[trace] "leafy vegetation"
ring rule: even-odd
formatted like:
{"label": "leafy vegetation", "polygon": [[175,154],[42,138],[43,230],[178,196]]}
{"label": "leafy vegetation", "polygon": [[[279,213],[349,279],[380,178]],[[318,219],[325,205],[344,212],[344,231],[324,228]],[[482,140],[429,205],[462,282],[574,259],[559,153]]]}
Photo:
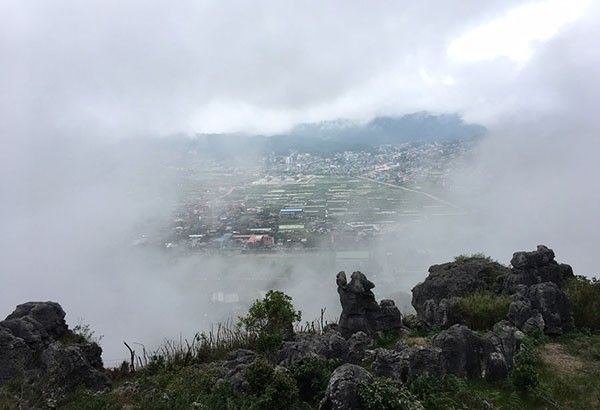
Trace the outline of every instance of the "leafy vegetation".
{"label": "leafy vegetation", "polygon": [[284,409],[292,407],[298,404],[299,396],[298,386],[296,382],[286,370],[279,369],[274,369],[270,363],[264,359],[258,359],[246,369],[245,375],[249,385],[250,392],[256,399],[256,404],[257,408],[280,409]]}
{"label": "leafy vegetation", "polygon": [[592,331],[600,331],[600,281],[596,278],[588,278],[584,276],[576,276],[567,283],[564,289],[572,302],[573,306],[573,314],[576,327],[580,329],[588,329]]}
{"label": "leafy vegetation", "polygon": [[280,291],[269,290],[263,300],[256,300],[249,310],[248,314],[239,318],[239,324],[246,330],[257,335],[257,347],[260,351],[267,352],[272,351],[280,346],[285,336],[293,332],[293,323],[301,320],[301,312],[294,309],[291,297]]}
{"label": "leafy vegetation", "polygon": [[600,362],[600,334],[586,334],[577,332],[573,332],[563,336],[559,339],[568,353],[574,356],[577,356],[583,359],[587,360]]}
{"label": "leafy vegetation", "polygon": [[516,389],[524,393],[531,392],[539,385],[539,376],[537,369],[540,363],[540,358],[534,342],[529,339],[524,339],[514,357],[514,363],[510,378]]}
{"label": "leafy vegetation", "polygon": [[328,360],[317,357],[308,357],[295,364],[290,367],[290,373],[295,380],[299,389],[300,398],[305,402],[316,405],[321,400],[323,396],[332,373],[335,368],[341,364],[339,360]]}
{"label": "leafy vegetation", "polygon": [[66,332],[61,341],[66,344],[89,343],[95,343],[99,345],[104,335],[97,335],[90,325],[80,321],[73,329]]}
{"label": "leafy vegetation", "polygon": [[494,260],[490,257],[482,253],[475,253],[470,255],[464,254],[459,255],[455,257],[454,261],[457,263],[463,263],[468,261],[472,259],[481,259],[487,262],[494,262]]}
{"label": "leafy vegetation", "polygon": [[373,383],[361,385],[359,389],[359,396],[362,407],[367,410],[420,410],[424,408],[415,396],[409,391],[398,384],[387,378],[378,378]]}
{"label": "leafy vegetation", "polygon": [[492,328],[494,324],[506,317],[511,301],[509,295],[499,294],[495,294],[491,292],[476,292],[460,299],[457,308],[459,317],[462,317],[466,325],[475,330],[487,330]]}

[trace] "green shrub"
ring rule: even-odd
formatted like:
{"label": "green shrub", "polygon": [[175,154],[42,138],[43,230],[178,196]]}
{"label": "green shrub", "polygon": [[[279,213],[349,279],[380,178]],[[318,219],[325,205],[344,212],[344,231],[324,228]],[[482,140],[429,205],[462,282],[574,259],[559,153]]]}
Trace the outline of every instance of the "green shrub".
{"label": "green shrub", "polygon": [[290,368],[290,372],[296,381],[299,389],[299,393],[301,400],[313,404],[318,403],[323,396],[330,378],[333,371],[339,364],[339,360],[328,360],[317,357],[310,357],[304,359],[297,363],[293,364]]}
{"label": "green shrub", "polygon": [[377,348],[378,347],[390,349],[393,348],[400,339],[400,335],[396,332],[386,332],[379,336],[375,338],[373,342],[373,346]]}
{"label": "green shrub", "polygon": [[245,369],[245,377],[249,385],[249,391],[253,394],[260,394],[268,384],[273,380],[274,370],[272,366],[267,360],[260,358],[255,361]]}
{"label": "green shrub", "polygon": [[289,409],[297,406],[299,398],[299,392],[295,381],[285,369],[276,369],[273,374],[270,382],[264,389],[263,393],[259,396],[256,408],[259,409]]}
{"label": "green shrub", "polygon": [[577,276],[568,281],[564,289],[572,302],[573,306],[573,314],[576,327],[582,329],[587,328],[594,331],[600,330],[600,281],[596,278],[589,278],[582,276]]}
{"label": "green shrub", "polygon": [[379,378],[374,380],[371,384],[364,384],[359,387],[359,396],[362,407],[367,410],[420,410],[424,408],[415,396],[409,391],[403,388],[393,381],[386,378]]}
{"label": "green shrub", "polygon": [[539,386],[539,376],[537,369],[540,363],[540,358],[536,348],[537,341],[527,338],[526,338],[521,344],[518,350],[514,356],[514,362],[510,377],[512,383],[518,391],[525,392],[525,393],[534,391]]}
{"label": "green shrub", "polygon": [[247,367],[244,374],[249,386],[249,393],[256,398],[255,403],[252,407],[259,409],[281,409],[293,407],[298,402],[299,396],[299,391],[295,379],[284,369],[274,369],[272,365],[264,358],[260,358]]}
{"label": "green shrub", "polygon": [[505,318],[507,314],[511,300],[508,295],[500,294],[496,294],[489,292],[477,292],[461,298],[456,308],[458,317],[461,317],[466,325],[475,330],[484,330],[491,329],[495,323]]}
{"label": "green shrub", "polygon": [[263,300],[256,300],[250,308],[247,315],[239,318],[239,325],[243,327],[247,331],[258,335],[257,345],[259,350],[266,351],[271,351],[278,347],[285,336],[293,332],[293,323],[301,320],[301,312],[294,310],[291,297],[280,291],[269,290]]}

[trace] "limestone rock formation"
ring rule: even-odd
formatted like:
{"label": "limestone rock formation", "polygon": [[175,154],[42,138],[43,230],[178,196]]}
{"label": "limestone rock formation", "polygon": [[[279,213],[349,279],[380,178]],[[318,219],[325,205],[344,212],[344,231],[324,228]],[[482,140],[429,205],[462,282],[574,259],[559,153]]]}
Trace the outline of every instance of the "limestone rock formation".
{"label": "limestone rock formation", "polygon": [[516,292],[519,285],[529,286],[544,282],[554,282],[558,287],[562,287],[566,280],[573,277],[573,271],[570,265],[557,263],[554,259],[555,257],[553,250],[543,245],[538,245],[536,251],[527,252],[523,251],[514,253],[511,262],[512,267],[511,274],[506,276],[503,287],[508,293],[512,293]]}
{"label": "limestone rock formation", "polygon": [[460,323],[461,318],[456,313],[456,306],[460,298],[477,291],[501,292],[506,276],[510,274],[510,270],[504,266],[485,257],[473,257],[439,265],[434,265],[429,268],[429,274],[425,281],[415,286],[412,291],[413,295],[412,303],[419,317],[430,325],[438,325],[446,327],[456,323]]}
{"label": "limestone rock formation", "polygon": [[328,330],[321,335],[299,334],[295,335],[295,340],[284,342],[277,355],[277,362],[282,366],[288,366],[298,362],[305,358],[317,356],[328,359],[335,358],[345,360],[348,358],[349,350],[349,342],[344,339],[339,332],[332,330]]}
{"label": "limestone rock formation", "polygon": [[85,386],[94,390],[101,390],[109,386],[109,381],[104,372],[101,356],[102,349],[96,344],[78,337],[68,328],[64,320],[65,312],[57,302],[29,302],[18,306],[15,311],[0,323],[0,385],[10,381],[20,383],[24,389],[34,389],[50,402],[58,400],[79,386]]}
{"label": "limestone rock formation", "polygon": [[547,334],[558,335],[572,329],[574,325],[573,320],[571,303],[567,295],[553,282],[544,282],[529,286],[519,285],[516,292],[513,296],[513,301],[509,308],[508,319],[525,332],[530,333],[536,330],[540,330]]}
{"label": "limestone rock formation", "polygon": [[351,364],[344,364],[335,369],[331,377],[326,390],[325,395],[320,404],[320,410],[348,410],[360,408],[360,401],[358,391],[361,384],[370,384],[373,380],[373,376],[366,370],[359,366]]}
{"label": "limestone rock formation", "polygon": [[342,335],[346,338],[359,331],[365,332],[369,336],[381,331],[384,332],[399,330],[403,327],[401,314],[395,304],[392,300],[382,300],[379,305],[375,300],[374,294],[371,290],[375,285],[367,279],[365,275],[357,271],[352,274],[349,284],[344,272],[338,273],[336,280],[338,287],[338,292],[342,307],[342,311],[339,322],[339,329]]}
{"label": "limestone rock formation", "polygon": [[556,263],[553,250],[540,244],[534,252],[517,252],[513,254],[511,270],[484,257],[472,257],[445,264],[431,266],[426,280],[413,288],[413,305],[417,312],[418,318],[431,326],[436,325],[445,327],[464,322],[457,308],[461,298],[478,291],[484,291],[512,295],[513,300],[506,317],[521,330],[529,334],[537,330],[550,334],[560,334],[573,327],[572,311],[568,296],[559,288],[574,275],[570,265]]}
{"label": "limestone rock formation", "polygon": [[223,375],[223,380],[227,382],[237,391],[242,393],[248,391],[249,385],[245,376],[245,370],[258,359],[258,355],[253,351],[245,349],[237,349],[228,354],[225,360],[213,364],[213,367]]}

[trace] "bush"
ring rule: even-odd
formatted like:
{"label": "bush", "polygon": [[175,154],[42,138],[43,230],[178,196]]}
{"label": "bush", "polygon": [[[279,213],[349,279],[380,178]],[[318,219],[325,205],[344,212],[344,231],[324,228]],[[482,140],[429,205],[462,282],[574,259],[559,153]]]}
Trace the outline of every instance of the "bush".
{"label": "bush", "polygon": [[596,278],[589,278],[582,276],[577,276],[568,281],[564,289],[566,293],[569,297],[573,305],[573,314],[576,327],[581,329],[586,328],[595,331],[600,330],[600,281]]}
{"label": "bush", "polygon": [[505,318],[507,314],[511,300],[509,296],[501,294],[500,295],[489,292],[476,292],[461,299],[456,307],[458,316],[463,320],[466,325],[475,330],[484,330],[491,329],[495,323]]}
{"label": "bush", "polygon": [[328,360],[317,357],[310,357],[304,359],[290,367],[290,372],[298,385],[300,397],[303,401],[314,404],[318,403],[323,396],[332,373],[335,368],[340,364],[338,360]]}
{"label": "bush", "polygon": [[264,392],[259,397],[257,409],[287,409],[294,408],[298,402],[299,396],[298,388],[294,379],[290,376],[286,370],[282,369],[276,369],[273,373],[270,383],[264,388]]}
{"label": "bush", "polygon": [[249,310],[247,315],[239,318],[239,324],[249,332],[257,334],[258,338],[257,342],[259,350],[266,351],[271,351],[278,347],[286,336],[293,332],[293,323],[301,320],[301,312],[294,310],[291,297],[280,291],[269,290],[263,300],[256,300]]}
{"label": "bush", "polygon": [[362,407],[367,410],[373,409],[382,410],[420,410],[424,408],[414,395],[409,391],[403,388],[391,380],[386,378],[380,378],[375,380],[370,384],[364,384],[359,387],[359,396]]}
{"label": "bush", "polygon": [[274,373],[274,369],[268,361],[262,358],[255,361],[245,369],[244,375],[249,385],[249,391],[253,394],[260,394],[268,384],[272,381]]}
{"label": "bush", "polygon": [[264,358],[260,358],[247,367],[244,374],[249,386],[249,393],[256,398],[254,407],[261,409],[265,408],[274,409],[281,409],[293,407],[298,402],[299,396],[299,391],[296,382],[285,369],[274,369],[270,363]]}
{"label": "bush", "polygon": [[526,338],[521,344],[518,350],[514,356],[514,364],[510,376],[511,381],[517,390],[525,393],[534,391],[539,386],[539,375],[536,369],[539,365],[540,361],[539,355],[536,349],[536,341]]}

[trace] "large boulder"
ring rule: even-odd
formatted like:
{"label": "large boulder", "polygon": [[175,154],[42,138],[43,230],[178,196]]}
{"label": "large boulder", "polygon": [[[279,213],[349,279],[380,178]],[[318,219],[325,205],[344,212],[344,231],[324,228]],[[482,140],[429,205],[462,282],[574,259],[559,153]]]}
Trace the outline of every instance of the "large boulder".
{"label": "large boulder", "polygon": [[446,374],[446,368],[444,363],[441,349],[435,347],[425,346],[418,346],[414,347],[409,347],[404,349],[399,352],[400,361],[401,361],[400,373],[397,378],[404,383],[411,381],[422,375],[426,375],[431,377],[440,378]]}
{"label": "large boulder", "polygon": [[455,261],[439,265],[434,265],[429,268],[429,274],[425,281],[415,286],[412,290],[413,296],[412,303],[419,317],[430,325],[450,326],[461,321],[461,317],[457,313],[455,307],[461,298],[478,291],[501,292],[505,277],[510,274],[510,270],[506,267],[485,257],[459,258]]}
{"label": "large boulder", "polygon": [[109,385],[109,381],[100,363],[100,367],[95,367],[92,363],[98,364],[98,358],[95,354],[91,357],[88,355],[92,349],[83,349],[78,345],[65,345],[61,342],[56,341],[52,343],[42,352],[41,361],[44,367],[44,375],[41,381],[42,389],[47,400],[53,400],[57,401],[81,385],[95,391],[100,391],[104,389]]}
{"label": "large boulder", "polygon": [[444,363],[447,371],[450,373],[460,377],[473,378],[479,378],[483,375],[488,356],[494,349],[492,344],[489,340],[478,335],[466,326],[457,324],[437,334],[432,340],[432,345],[441,349]]}
{"label": "large boulder", "polygon": [[506,378],[512,366],[514,354],[521,336],[517,328],[505,320],[496,324],[493,331],[482,336],[463,325],[454,325],[436,335],[432,341],[432,345],[440,349],[442,353],[442,361],[447,372],[461,377],[472,378],[485,378],[491,381],[498,381]]}
{"label": "large boulder", "polygon": [[516,292],[519,285],[531,286],[532,285],[545,282],[553,282],[560,288],[568,279],[573,277],[573,271],[570,265],[557,263],[554,259],[555,257],[554,251],[544,245],[538,245],[536,250],[530,252],[522,251],[514,253],[511,262],[512,267],[511,274],[506,276],[503,287],[510,293]]}
{"label": "large boulder", "polygon": [[18,306],[5,320],[0,321],[0,385],[9,382],[21,383],[24,389],[35,392],[48,402],[56,402],[79,386],[84,386],[94,390],[101,390],[109,386],[109,380],[104,372],[101,356],[102,350],[97,344],[76,335],[68,328],[64,319],[65,313],[59,304],[54,302],[29,302]]}
{"label": "large boulder", "polygon": [[333,330],[329,330],[320,335],[314,334],[297,334],[293,341],[284,342],[277,355],[277,362],[282,366],[289,366],[302,360],[309,357],[320,357],[328,359],[335,358],[346,360],[348,356],[349,348],[349,343],[343,338],[339,332]]}
{"label": "large boulder", "polygon": [[373,376],[366,370],[359,366],[351,364],[344,364],[335,369],[326,388],[325,396],[320,403],[320,410],[343,410],[360,409],[360,404],[359,389],[362,384],[370,384],[373,380]]}
{"label": "large boulder", "polygon": [[526,287],[525,285],[519,285],[509,308],[508,319],[526,333],[532,333],[537,330],[542,331],[547,334],[558,335],[572,329],[574,325],[572,311],[572,305],[567,295],[553,282],[543,282]]}
{"label": "large boulder", "polygon": [[443,354],[441,349],[429,346],[409,347],[401,345],[394,350],[378,348],[371,351],[372,363],[371,367],[375,376],[386,377],[401,383],[407,383],[423,375],[439,378],[443,377],[446,373],[446,369]]}
{"label": "large boulder", "polygon": [[350,282],[348,284],[345,272],[339,272],[336,279],[342,310],[339,321],[339,329],[342,335],[346,338],[359,331],[365,332],[368,336],[380,332],[399,331],[403,327],[401,314],[395,304],[392,300],[382,300],[380,304],[376,302],[374,294],[371,290],[374,286],[372,282],[368,280],[364,274],[357,271],[352,274]]}

